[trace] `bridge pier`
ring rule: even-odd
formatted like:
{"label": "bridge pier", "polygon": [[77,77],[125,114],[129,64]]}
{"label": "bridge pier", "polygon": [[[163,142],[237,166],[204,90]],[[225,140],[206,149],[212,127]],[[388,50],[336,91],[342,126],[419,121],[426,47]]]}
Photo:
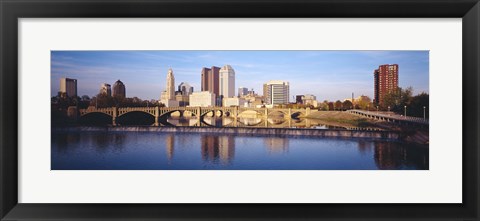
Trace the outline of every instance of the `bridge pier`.
{"label": "bridge pier", "polygon": [[154,126],[160,126],[159,121],[159,116],[160,116],[159,112],[159,108],[157,105],[155,108],[155,112],[154,116],[155,120]]}
{"label": "bridge pier", "polygon": [[113,126],[117,126],[116,121],[117,115],[118,115],[117,111],[117,107],[113,107],[112,110],[112,124]]}

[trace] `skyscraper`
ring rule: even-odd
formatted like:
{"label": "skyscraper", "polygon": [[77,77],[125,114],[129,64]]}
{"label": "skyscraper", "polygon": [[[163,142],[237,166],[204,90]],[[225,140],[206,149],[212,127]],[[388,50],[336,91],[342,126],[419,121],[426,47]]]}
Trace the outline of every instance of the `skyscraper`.
{"label": "skyscraper", "polygon": [[201,91],[208,91],[216,95],[217,97],[219,94],[219,74],[220,68],[218,67],[213,66],[210,68],[202,68],[201,77]]}
{"label": "skyscraper", "polygon": [[183,93],[181,94],[187,96],[194,92],[194,88],[187,83],[186,82],[182,82],[178,87],[178,91],[180,91]]}
{"label": "skyscraper", "polygon": [[385,95],[389,93],[394,92],[398,89],[398,64],[394,64],[390,65],[386,64],[384,65],[380,65],[378,69],[374,70],[374,102],[378,105],[383,105]]}
{"label": "skyscraper", "polygon": [[98,93],[103,94],[107,96],[111,96],[111,85],[106,83],[102,83],[104,84],[101,84],[100,88],[100,92]]}
{"label": "skyscraper", "polygon": [[174,107],[178,106],[178,102],[176,101],[175,92],[175,80],[173,72],[174,71],[170,68],[168,71],[167,75],[166,84],[166,90],[162,92],[160,100],[161,103],[165,104],[166,107]]}
{"label": "skyscraper", "polygon": [[289,82],[281,81],[277,80],[273,80],[268,82],[263,85],[263,91],[265,99],[265,103],[268,104],[272,105],[281,104],[288,104],[289,102]]}
{"label": "skyscraper", "polygon": [[220,69],[220,77],[219,84],[220,82],[219,89],[219,94],[221,98],[227,98],[234,97],[235,95],[235,73],[233,69],[230,65],[226,65]]}
{"label": "skyscraper", "polygon": [[126,96],[126,89],[124,83],[119,80],[118,80],[114,83],[113,90],[112,96],[114,97],[123,98],[127,97]]}
{"label": "skyscraper", "polygon": [[65,94],[68,97],[76,97],[77,95],[77,80],[75,79],[65,78],[61,78],[60,81],[60,92],[61,94]]}
{"label": "skyscraper", "polygon": [[244,87],[239,87],[238,90],[238,96],[240,97],[244,96],[248,94],[248,88]]}

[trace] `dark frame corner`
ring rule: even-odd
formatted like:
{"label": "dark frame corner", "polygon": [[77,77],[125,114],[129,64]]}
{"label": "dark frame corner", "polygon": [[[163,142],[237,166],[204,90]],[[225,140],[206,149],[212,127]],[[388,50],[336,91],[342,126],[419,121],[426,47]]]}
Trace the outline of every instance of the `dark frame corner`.
{"label": "dark frame corner", "polygon": [[[231,219],[269,220],[277,218],[299,220],[303,219],[316,220],[361,220],[378,219],[401,220],[479,220],[479,148],[478,129],[479,125],[480,23],[480,0],[304,0],[259,0],[255,1],[219,0],[146,0],[139,2],[132,0],[103,1],[82,0],[0,0],[0,46],[1,54],[0,65],[1,69],[0,82],[0,220],[43,220],[122,219],[135,220],[146,219],[157,220],[216,219],[220,220]],[[18,79],[18,51],[18,19],[26,17],[37,18],[50,17],[54,18],[71,17],[217,17],[370,17],[378,18],[391,17],[430,17],[434,18],[451,17],[462,18],[463,24],[463,73],[462,77],[463,89],[463,204],[18,204],[18,156],[17,152],[18,110]]]}

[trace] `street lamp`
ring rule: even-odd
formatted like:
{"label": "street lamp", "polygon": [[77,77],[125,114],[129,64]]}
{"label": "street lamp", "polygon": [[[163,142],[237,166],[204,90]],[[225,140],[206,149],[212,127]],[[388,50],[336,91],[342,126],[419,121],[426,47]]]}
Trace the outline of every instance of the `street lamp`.
{"label": "street lamp", "polygon": [[377,113],[379,110],[379,106],[377,104],[376,109],[377,107]]}
{"label": "street lamp", "polygon": [[388,106],[388,112],[390,112],[390,106]]}
{"label": "street lamp", "polygon": [[425,112],[426,108],[427,107],[423,106],[423,113],[424,111],[423,116],[425,122],[426,119],[426,110]]}
{"label": "street lamp", "polygon": [[404,109],[404,113],[405,119],[407,117],[406,112],[406,110],[407,106],[405,104]]}

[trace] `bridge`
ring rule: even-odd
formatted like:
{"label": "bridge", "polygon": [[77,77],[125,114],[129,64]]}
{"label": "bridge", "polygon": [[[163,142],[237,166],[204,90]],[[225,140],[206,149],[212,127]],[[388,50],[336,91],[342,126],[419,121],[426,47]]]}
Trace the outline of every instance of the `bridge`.
{"label": "bridge", "polygon": [[369,111],[361,110],[348,110],[349,113],[369,118],[390,122],[401,124],[412,124],[425,125],[429,125],[429,123],[428,119],[420,118],[419,117],[403,116],[382,112]]}
{"label": "bridge", "polygon": [[85,109],[80,109],[79,112],[80,117],[93,113],[101,113],[112,117],[112,125],[117,126],[116,122],[117,118],[129,113],[136,112],[142,112],[153,116],[155,120],[154,126],[160,126],[160,120],[168,118],[173,113],[178,112],[182,117],[186,111],[192,114],[191,115],[199,118],[199,125],[203,120],[203,118],[209,114],[220,117],[234,117],[234,123],[239,116],[247,111],[254,112],[266,119],[269,116],[275,113],[281,113],[285,119],[290,119],[294,116],[305,116],[309,115],[311,111],[310,108],[302,109],[280,108],[257,108],[235,107],[120,107],[98,108],[92,106]]}

